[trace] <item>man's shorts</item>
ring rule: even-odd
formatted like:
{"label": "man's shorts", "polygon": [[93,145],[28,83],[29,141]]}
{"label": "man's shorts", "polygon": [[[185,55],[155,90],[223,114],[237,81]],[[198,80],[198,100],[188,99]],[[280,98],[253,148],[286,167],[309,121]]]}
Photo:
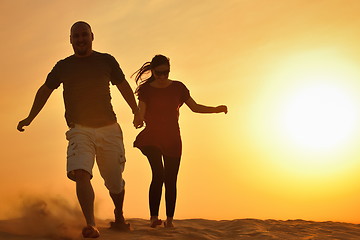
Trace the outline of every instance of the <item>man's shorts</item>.
{"label": "man's shorts", "polygon": [[98,128],[93,128],[77,125],[66,132],[66,139],[69,141],[67,151],[67,174],[70,179],[75,181],[75,177],[74,170],[82,169],[88,172],[93,177],[92,170],[94,165],[95,159],[97,163],[100,173],[105,182],[105,185],[111,193],[117,194],[121,192],[124,188],[125,183],[122,177],[125,165],[125,154],[122,131],[118,123],[107,126]]}

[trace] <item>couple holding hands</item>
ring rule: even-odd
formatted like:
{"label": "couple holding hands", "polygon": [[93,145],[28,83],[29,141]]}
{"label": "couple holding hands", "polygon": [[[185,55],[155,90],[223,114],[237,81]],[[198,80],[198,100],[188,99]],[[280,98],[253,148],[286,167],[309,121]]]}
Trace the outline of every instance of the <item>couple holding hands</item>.
{"label": "couple holding hands", "polygon": [[125,182],[122,176],[125,163],[125,155],[122,131],[119,125],[111,103],[110,88],[110,83],[116,86],[134,114],[133,125],[137,128],[146,127],[137,135],[133,146],[139,148],[149,161],[152,172],[152,179],[149,191],[150,226],[155,227],[163,223],[158,217],[163,185],[165,185],[166,214],[168,218],[163,222],[165,227],[173,228],[173,221],[176,199],[176,185],[181,156],[182,146],[178,121],[179,115],[179,108],[185,103],[193,112],[202,113],[227,113],[227,107],[223,105],[212,107],[202,105],[193,100],[187,88],[182,82],[169,79],[170,67],[170,59],[162,55],[156,55],[150,62],[146,62],[135,74],[135,79],[138,86],[135,93],[138,98],[138,105],[132,90],[115,58],[108,54],[94,51],[92,47],[94,36],[90,25],[82,20],[73,24],[70,30],[70,42],[74,50],[74,54],[58,62],[48,75],[45,82],[38,90],[28,117],[18,123],[17,129],[22,132],[24,126],[28,126],[39,113],[54,90],[63,84],[63,95],[65,107],[65,117],[69,130],[65,133],[68,141],[67,156],[67,176],[76,183],[76,194],[87,224],[82,231],[83,238],[96,238],[100,235],[95,223],[94,210],[94,201],[95,195],[91,184],[92,170],[95,160],[115,207],[114,211],[115,221],[111,223],[111,228],[119,230],[129,230],[129,224],[125,222],[123,214],[123,206],[125,191]]}

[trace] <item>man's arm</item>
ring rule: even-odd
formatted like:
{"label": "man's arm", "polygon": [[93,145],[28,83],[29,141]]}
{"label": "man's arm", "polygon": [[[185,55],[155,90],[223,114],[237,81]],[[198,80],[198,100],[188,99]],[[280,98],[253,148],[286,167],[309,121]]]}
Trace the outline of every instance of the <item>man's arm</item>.
{"label": "man's arm", "polygon": [[128,82],[125,80],[118,84],[116,85],[123,97],[132,110],[133,115],[134,113],[134,118],[133,123],[136,128],[139,126],[142,121],[140,118],[139,111],[139,109],[136,102],[133,91],[130,86]]}
{"label": "man's arm", "polygon": [[139,101],[139,106],[138,104],[139,109],[139,113],[138,122],[135,122],[134,120],[134,124],[135,128],[140,128],[144,126],[144,119],[146,118],[144,118],[146,110],[146,103],[142,101]]}
{"label": "man's arm", "polygon": [[44,83],[38,90],[35,97],[32,107],[28,116],[28,117],[18,123],[17,129],[22,132],[24,131],[23,127],[26,126],[30,125],[33,120],[38,114],[41,110],[47,101],[53,91],[53,89],[48,88]]}

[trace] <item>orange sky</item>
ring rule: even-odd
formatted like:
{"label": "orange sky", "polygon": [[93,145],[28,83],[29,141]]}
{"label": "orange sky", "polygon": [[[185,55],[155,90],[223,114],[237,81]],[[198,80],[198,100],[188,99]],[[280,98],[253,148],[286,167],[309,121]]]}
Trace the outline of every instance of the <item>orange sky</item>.
{"label": "orange sky", "polygon": [[[196,1],[167,1],[159,0],[145,1],[109,1],[105,4],[95,1],[22,1],[1,3],[1,72],[1,117],[3,125],[1,136],[2,153],[0,173],[1,205],[0,219],[13,214],[13,205],[20,194],[62,196],[74,203],[75,199],[74,184],[65,177],[66,150],[64,110],[61,89],[56,90],[41,113],[23,134],[16,131],[17,122],[27,116],[37,89],[45,80],[47,74],[57,61],[73,53],[69,40],[69,28],[75,21],[84,20],[91,24],[95,35],[94,50],[111,53],[119,62],[131,86],[136,87],[130,75],[159,52],[171,58],[171,78],[184,82],[195,100],[206,105],[227,104],[230,114],[201,115],[192,113],[186,106],[182,107],[180,119],[184,150],[178,181],[178,199],[175,218],[233,219],[237,218],[329,220],[360,223],[360,158],[359,141],[360,78],[359,17],[360,3],[356,0],[325,0],[314,1],[262,0]],[[133,129],[131,112],[118,92],[113,88],[113,104],[124,133],[127,154],[125,216],[148,218],[147,196],[150,179],[150,169],[146,160],[137,149],[132,148],[132,143],[139,130]],[[93,181],[96,193],[98,216],[104,218],[111,217],[111,203],[97,171]],[[163,207],[160,214],[165,215]]]}

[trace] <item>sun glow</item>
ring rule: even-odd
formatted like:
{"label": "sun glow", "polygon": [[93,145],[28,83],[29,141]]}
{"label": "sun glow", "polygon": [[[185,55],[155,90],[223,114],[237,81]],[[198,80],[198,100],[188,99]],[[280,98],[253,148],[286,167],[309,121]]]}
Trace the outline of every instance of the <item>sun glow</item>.
{"label": "sun glow", "polygon": [[359,100],[353,90],[358,79],[358,75],[347,61],[336,56],[331,55],[327,52],[310,52],[293,59],[288,63],[282,77],[291,80],[292,85],[287,89],[287,93],[283,95],[282,103],[278,109],[277,116],[278,127],[283,134],[284,138],[292,142],[303,150],[314,151],[333,151],[348,143],[357,128],[358,116],[358,110],[360,106]]}
{"label": "sun glow", "polygon": [[346,169],[350,169],[353,161],[351,156],[344,158],[345,152],[349,153],[355,144],[360,129],[358,125],[359,118],[360,100],[358,95],[360,75],[357,68],[344,59],[326,52],[311,52],[281,60],[273,65],[270,73],[266,76],[268,80],[259,93],[258,101],[254,106],[251,122],[253,131],[252,133],[258,149],[262,149],[278,168],[286,172],[295,172],[301,176],[321,176],[339,173]]}
{"label": "sun glow", "polygon": [[286,102],[279,117],[279,123],[283,132],[284,136],[300,147],[306,150],[330,150],[346,143],[351,136],[357,124],[357,106],[347,91],[335,85],[323,84],[316,84],[303,87],[295,92]]}

